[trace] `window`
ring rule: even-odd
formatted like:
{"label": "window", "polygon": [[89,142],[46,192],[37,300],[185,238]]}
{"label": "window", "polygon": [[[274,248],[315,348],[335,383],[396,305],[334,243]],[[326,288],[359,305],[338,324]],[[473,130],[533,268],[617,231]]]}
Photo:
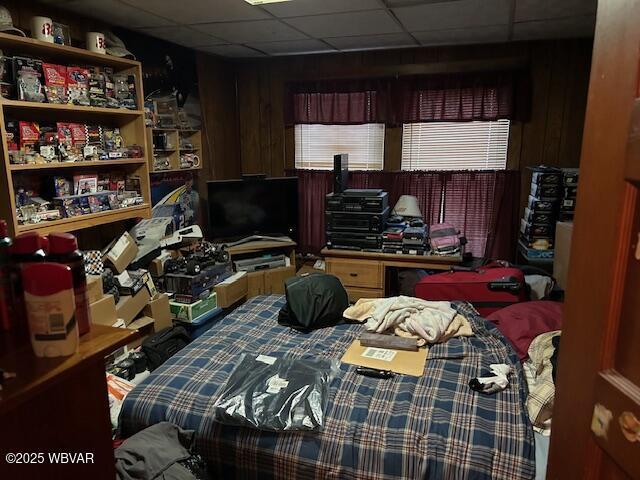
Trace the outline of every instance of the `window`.
{"label": "window", "polygon": [[333,155],[340,153],[349,153],[349,170],[383,170],[385,124],[339,125],[299,124],[295,126],[295,167],[299,169],[333,169]]}
{"label": "window", "polygon": [[402,161],[401,165],[403,170],[497,170],[506,169],[510,120],[499,120],[498,121],[438,122],[405,124],[403,128],[402,151]]}

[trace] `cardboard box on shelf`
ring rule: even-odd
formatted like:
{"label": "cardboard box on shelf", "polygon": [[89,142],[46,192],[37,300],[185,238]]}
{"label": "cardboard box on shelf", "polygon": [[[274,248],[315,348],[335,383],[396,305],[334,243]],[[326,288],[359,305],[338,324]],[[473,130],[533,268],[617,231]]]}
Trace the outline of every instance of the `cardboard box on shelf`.
{"label": "cardboard box on shelf", "polygon": [[103,283],[101,275],[87,275],[87,300],[89,304],[94,303],[100,300],[104,296],[103,289]]}
{"label": "cardboard box on shelf", "polygon": [[158,331],[173,325],[170,307],[169,298],[166,294],[160,293],[148,303],[149,304],[143,308],[143,315],[153,318],[155,321],[155,330]]}
{"label": "cardboard box on shelf", "polygon": [[217,297],[215,291],[206,299],[200,300],[192,304],[186,304],[170,301],[170,306],[172,317],[175,319],[187,322],[191,322],[195,319],[204,314],[217,307]]}
{"label": "cardboard box on shelf", "polygon": [[145,287],[132,296],[122,296],[116,306],[116,309],[118,318],[123,319],[126,325],[129,325],[151,300],[151,296],[149,290]]}
{"label": "cardboard box on shelf", "polygon": [[105,253],[104,258],[116,271],[119,274],[123,272],[135,258],[138,252],[138,248],[132,236],[126,231],[122,236],[108,247]]}
{"label": "cardboard box on shelf", "polygon": [[247,272],[237,272],[237,273],[228,278],[214,287],[216,295],[217,306],[223,308],[229,307],[247,296],[248,288],[248,283]]}
{"label": "cardboard box on shelf", "polygon": [[573,222],[557,222],[555,236],[555,250],[553,268],[553,274],[558,284],[562,289],[566,289],[568,272],[570,259],[571,243],[573,228]]}
{"label": "cardboard box on shelf", "polygon": [[90,304],[90,310],[91,320],[93,324],[97,324],[111,326],[117,322],[116,304],[113,295],[109,294],[105,294],[101,299]]}

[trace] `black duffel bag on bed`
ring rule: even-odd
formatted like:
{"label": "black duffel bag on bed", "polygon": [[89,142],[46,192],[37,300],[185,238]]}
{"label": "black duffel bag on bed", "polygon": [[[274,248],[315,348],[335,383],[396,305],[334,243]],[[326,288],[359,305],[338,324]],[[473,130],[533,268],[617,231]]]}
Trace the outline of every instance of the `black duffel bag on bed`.
{"label": "black duffel bag on bed", "polygon": [[153,371],[185,346],[190,343],[191,338],[184,327],[178,326],[165,328],[145,339],[142,343],[142,350],[147,358],[147,363],[150,371]]}
{"label": "black duffel bag on bed", "polygon": [[287,303],[280,311],[278,317],[278,323],[303,332],[308,332],[317,329],[336,325],[344,322],[343,313],[349,305],[347,293],[339,279],[333,275],[323,274],[311,274],[305,276],[288,278],[285,282],[285,291]]}

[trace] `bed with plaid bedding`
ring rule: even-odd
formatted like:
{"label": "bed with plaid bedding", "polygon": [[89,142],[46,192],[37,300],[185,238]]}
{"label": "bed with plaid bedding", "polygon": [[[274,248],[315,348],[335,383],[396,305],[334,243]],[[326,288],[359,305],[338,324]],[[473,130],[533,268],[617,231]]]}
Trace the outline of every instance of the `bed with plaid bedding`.
{"label": "bed with plaid bedding", "polygon": [[[343,364],[331,387],[324,428],[319,432],[293,432],[275,433],[222,425],[213,421],[213,404],[241,354],[245,352],[297,358],[319,356],[339,359],[353,340],[363,332],[363,325],[341,325],[305,334],[277,325],[277,313],[284,303],[284,296],[264,296],[251,299],[157,369],[125,398],[120,417],[121,434],[125,437],[160,421],[168,421],[196,432],[196,448],[209,464],[216,478],[349,479],[529,479],[535,476],[533,432],[526,413],[526,385],[518,358],[502,335],[488,322],[477,316],[468,304],[453,304],[470,321],[477,336],[456,338],[431,348],[423,377],[399,375],[383,380],[356,375],[354,366]],[[509,388],[494,395],[475,393],[467,383],[492,363],[509,363],[514,369]]]}

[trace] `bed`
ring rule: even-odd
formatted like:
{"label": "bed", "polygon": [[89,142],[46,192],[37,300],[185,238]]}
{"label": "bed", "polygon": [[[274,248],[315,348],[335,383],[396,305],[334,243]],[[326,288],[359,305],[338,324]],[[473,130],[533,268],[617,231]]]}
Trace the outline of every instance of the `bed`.
{"label": "bed", "polygon": [[[534,438],[524,405],[527,394],[521,367],[515,353],[495,327],[474,314],[467,304],[455,304],[456,308],[469,318],[476,333],[475,337],[453,339],[431,348],[424,375],[420,377],[400,376],[383,380],[356,375],[354,366],[342,364],[339,375],[333,380],[323,431],[275,433],[221,425],[212,421],[212,410],[217,394],[229,376],[238,357],[244,352],[296,357],[321,356],[339,359],[349,345],[364,330],[362,325],[341,325],[304,334],[277,325],[277,313],[284,303],[283,296],[264,296],[251,299],[174,356],[131,391],[124,401],[120,417],[121,435],[128,436],[159,421],[170,421],[184,428],[195,430],[197,448],[217,477],[267,478],[406,479],[414,478],[527,479],[535,477]],[[474,393],[467,383],[491,363],[510,363],[515,372],[507,389],[494,395]]]}

